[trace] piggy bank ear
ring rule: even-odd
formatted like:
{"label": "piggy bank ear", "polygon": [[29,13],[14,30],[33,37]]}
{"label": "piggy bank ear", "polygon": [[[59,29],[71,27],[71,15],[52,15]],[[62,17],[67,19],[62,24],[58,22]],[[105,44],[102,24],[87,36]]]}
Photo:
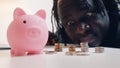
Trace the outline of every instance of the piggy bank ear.
{"label": "piggy bank ear", "polygon": [[43,18],[44,19],[46,19],[46,14],[45,10],[40,10],[35,14]]}
{"label": "piggy bank ear", "polygon": [[21,8],[16,8],[14,11],[14,19],[16,19],[16,18],[26,14]]}

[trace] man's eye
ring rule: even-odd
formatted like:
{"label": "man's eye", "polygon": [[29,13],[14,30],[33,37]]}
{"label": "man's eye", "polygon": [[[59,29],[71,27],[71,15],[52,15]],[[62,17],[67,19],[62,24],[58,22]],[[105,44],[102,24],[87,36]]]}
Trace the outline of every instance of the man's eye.
{"label": "man's eye", "polygon": [[88,16],[92,16],[94,14],[90,12],[89,11],[86,15]]}
{"label": "man's eye", "polygon": [[81,26],[82,29],[89,29],[90,27],[90,25],[85,23],[82,23]]}
{"label": "man's eye", "polygon": [[69,26],[74,24],[75,22],[71,20],[72,21],[68,21],[67,24]]}
{"label": "man's eye", "polygon": [[90,24],[89,26],[87,23],[86,28],[90,28]]}

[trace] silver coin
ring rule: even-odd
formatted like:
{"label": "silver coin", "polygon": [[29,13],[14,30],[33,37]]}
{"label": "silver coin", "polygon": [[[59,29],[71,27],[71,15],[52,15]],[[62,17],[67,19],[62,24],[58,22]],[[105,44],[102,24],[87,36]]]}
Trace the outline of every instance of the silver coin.
{"label": "silver coin", "polygon": [[45,51],[45,54],[57,54],[57,52],[55,51]]}
{"label": "silver coin", "polygon": [[83,51],[74,51],[77,53],[81,53]]}
{"label": "silver coin", "polygon": [[76,55],[76,52],[67,52],[65,53],[67,56],[71,56]]}
{"label": "silver coin", "polygon": [[82,53],[76,53],[77,56],[88,56],[90,54]]}
{"label": "silver coin", "polygon": [[81,51],[84,52],[88,52],[89,51],[89,47],[88,42],[82,42],[80,43],[81,49]]}
{"label": "silver coin", "polygon": [[89,48],[87,47],[81,47],[81,51],[84,52],[88,52],[89,50]]}
{"label": "silver coin", "polygon": [[95,47],[95,53],[103,53],[104,51],[104,47]]}
{"label": "silver coin", "polygon": [[76,55],[79,56],[88,56],[90,54],[87,52],[78,51],[77,53],[76,51]]}

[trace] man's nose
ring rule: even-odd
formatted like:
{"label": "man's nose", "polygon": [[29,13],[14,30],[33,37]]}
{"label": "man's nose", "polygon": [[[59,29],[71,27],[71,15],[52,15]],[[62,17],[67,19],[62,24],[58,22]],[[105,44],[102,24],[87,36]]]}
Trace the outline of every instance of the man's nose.
{"label": "man's nose", "polygon": [[77,27],[77,33],[82,34],[84,34],[86,30],[90,28],[90,25],[83,23],[79,25],[81,26],[79,27]]}

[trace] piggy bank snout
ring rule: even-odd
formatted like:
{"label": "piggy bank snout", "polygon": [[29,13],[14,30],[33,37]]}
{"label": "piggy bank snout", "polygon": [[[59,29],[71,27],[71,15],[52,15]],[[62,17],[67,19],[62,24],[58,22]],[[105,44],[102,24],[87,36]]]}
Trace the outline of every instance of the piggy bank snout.
{"label": "piggy bank snout", "polygon": [[39,28],[28,28],[27,32],[27,36],[33,38],[40,37],[41,31]]}

